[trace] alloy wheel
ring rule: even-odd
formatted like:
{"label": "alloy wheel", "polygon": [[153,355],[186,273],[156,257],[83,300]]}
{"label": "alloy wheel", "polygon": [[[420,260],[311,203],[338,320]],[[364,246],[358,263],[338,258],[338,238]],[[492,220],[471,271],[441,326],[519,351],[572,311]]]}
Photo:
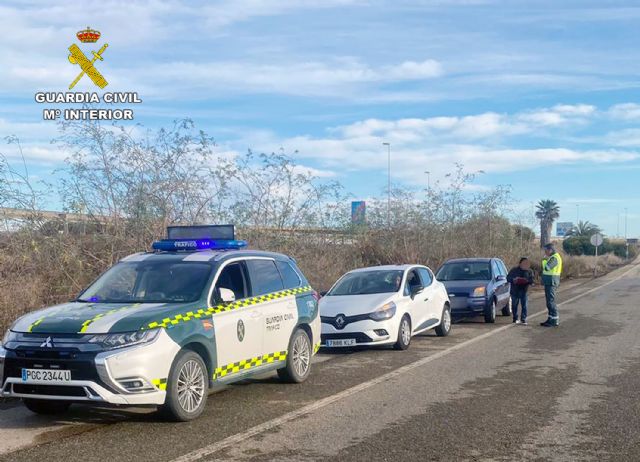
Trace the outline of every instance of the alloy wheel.
{"label": "alloy wheel", "polygon": [[309,343],[303,335],[299,335],[295,340],[293,346],[293,350],[292,355],[293,365],[295,369],[297,374],[302,377],[306,374],[309,368],[311,355],[310,352],[310,347]]}
{"label": "alloy wheel", "polygon": [[196,361],[191,359],[182,366],[178,375],[177,386],[178,401],[182,409],[187,413],[191,413],[197,410],[203,401],[205,392],[205,374],[200,364]]}

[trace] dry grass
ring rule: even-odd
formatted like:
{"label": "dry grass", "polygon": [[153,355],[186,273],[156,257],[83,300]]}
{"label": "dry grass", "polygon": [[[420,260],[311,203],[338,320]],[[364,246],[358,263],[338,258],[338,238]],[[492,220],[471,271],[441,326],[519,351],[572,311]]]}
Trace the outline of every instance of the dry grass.
{"label": "dry grass", "polygon": [[[520,256],[529,254],[535,271],[540,271],[541,250],[534,244],[507,238],[486,241],[474,238],[475,228],[461,231],[454,239],[420,230],[371,231],[334,233],[288,234],[251,230],[240,230],[240,238],[249,240],[252,248],[281,252],[294,257],[314,288],[325,291],[344,273],[354,268],[384,264],[418,263],[425,264],[436,270],[445,259],[463,256],[499,256],[509,267],[516,264]],[[136,242],[131,239],[100,234],[77,235],[53,233],[47,235],[19,232],[0,236],[0,333],[4,330],[19,316],[35,309],[70,300],[103,271],[124,256],[137,251],[147,250],[149,242]],[[592,277],[593,272],[593,257],[577,257],[565,256],[564,278]],[[603,274],[623,264],[621,259],[612,255],[599,257],[599,273]]]}

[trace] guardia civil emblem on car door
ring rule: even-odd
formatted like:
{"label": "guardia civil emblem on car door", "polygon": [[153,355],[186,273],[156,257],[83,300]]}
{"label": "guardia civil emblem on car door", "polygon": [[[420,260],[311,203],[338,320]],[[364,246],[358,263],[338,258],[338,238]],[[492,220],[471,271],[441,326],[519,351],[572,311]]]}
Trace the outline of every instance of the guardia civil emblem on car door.
{"label": "guardia civil emblem on car door", "polygon": [[245,334],[245,328],[244,324],[242,320],[239,320],[237,324],[237,336],[239,341],[242,342],[244,338]]}

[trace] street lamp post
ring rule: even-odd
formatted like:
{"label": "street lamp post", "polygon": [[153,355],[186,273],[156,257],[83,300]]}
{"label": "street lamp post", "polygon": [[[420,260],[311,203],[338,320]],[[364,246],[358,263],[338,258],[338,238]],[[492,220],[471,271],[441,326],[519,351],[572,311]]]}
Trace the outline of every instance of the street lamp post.
{"label": "street lamp post", "polygon": [[430,188],[430,171],[425,171],[425,172],[427,175],[427,189],[429,192]]}
{"label": "street lamp post", "polygon": [[391,167],[390,146],[391,146],[389,142],[383,142],[382,145],[387,146],[388,156],[388,180],[387,191],[388,195],[387,214],[387,219],[388,227],[390,224],[390,213],[391,191]]}
{"label": "street lamp post", "polygon": [[625,251],[625,254],[627,261],[629,257],[629,246],[627,238],[627,208],[624,209],[625,214],[624,229]]}
{"label": "street lamp post", "polygon": [[580,214],[579,210],[580,204],[576,204],[576,225],[580,224],[579,223],[580,218]]}

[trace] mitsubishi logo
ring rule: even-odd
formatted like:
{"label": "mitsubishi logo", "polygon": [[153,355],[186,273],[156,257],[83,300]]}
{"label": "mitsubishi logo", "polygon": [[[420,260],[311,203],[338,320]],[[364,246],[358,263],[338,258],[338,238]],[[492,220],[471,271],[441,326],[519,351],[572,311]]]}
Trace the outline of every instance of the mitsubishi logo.
{"label": "mitsubishi logo", "polygon": [[342,329],[344,327],[346,323],[346,319],[344,315],[342,314],[341,314],[337,316],[335,320],[335,324],[338,329]]}
{"label": "mitsubishi logo", "polygon": [[53,348],[53,344],[52,339],[50,336],[46,338],[46,340],[39,346],[42,348]]}

